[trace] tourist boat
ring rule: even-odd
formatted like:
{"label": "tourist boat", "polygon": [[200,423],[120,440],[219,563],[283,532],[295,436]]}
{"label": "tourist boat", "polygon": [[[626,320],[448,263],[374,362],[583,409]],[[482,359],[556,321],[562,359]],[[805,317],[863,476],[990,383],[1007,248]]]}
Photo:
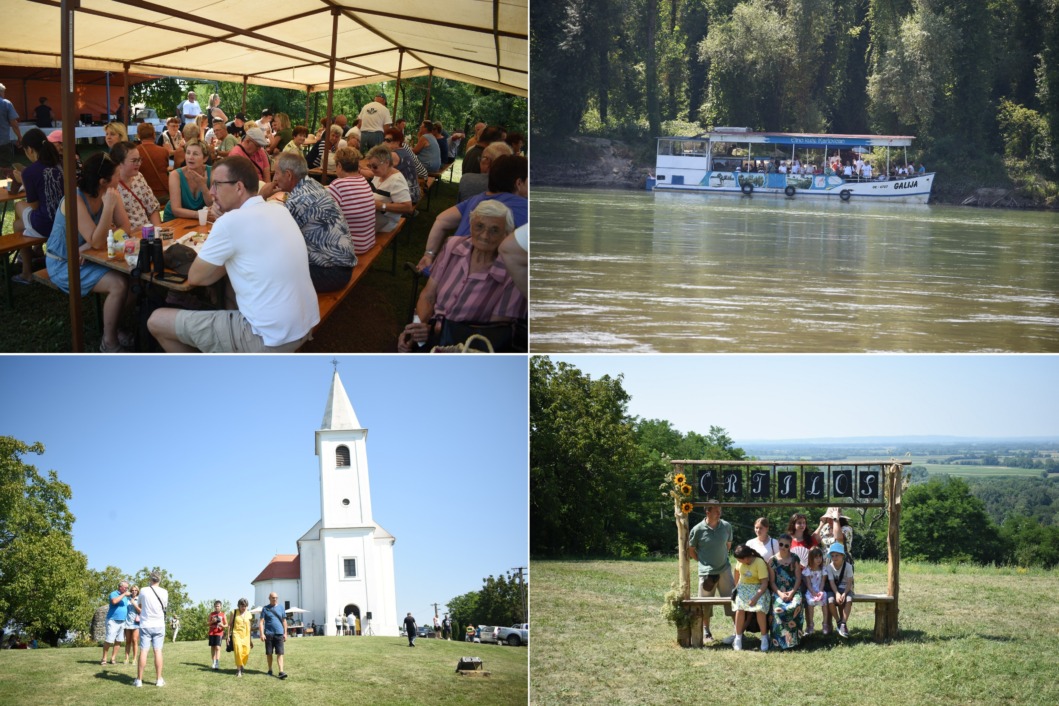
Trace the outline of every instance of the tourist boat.
{"label": "tourist boat", "polygon": [[[935,173],[915,173],[909,176],[891,176],[891,168],[908,165],[907,148],[915,138],[908,136],[856,135],[754,132],[748,128],[718,128],[695,137],[659,137],[655,176],[648,180],[648,187],[658,191],[681,191],[752,196],[819,197],[843,201],[862,200],[885,202],[927,204],[930,196]],[[865,154],[874,168],[872,178],[845,177],[842,173],[834,173],[826,166],[837,159],[843,164]],[[797,161],[809,168],[793,174],[791,168]]]}

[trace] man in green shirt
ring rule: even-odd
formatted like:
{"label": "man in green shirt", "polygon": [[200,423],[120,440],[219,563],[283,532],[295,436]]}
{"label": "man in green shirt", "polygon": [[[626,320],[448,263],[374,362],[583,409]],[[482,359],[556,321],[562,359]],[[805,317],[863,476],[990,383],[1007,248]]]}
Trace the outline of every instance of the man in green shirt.
{"label": "man in green shirt", "polygon": [[[717,505],[709,505],[705,507],[706,515],[703,521],[693,527],[689,535],[689,555],[699,563],[699,597],[730,596],[734,588],[734,581],[729,560],[729,552],[732,543],[733,533],[730,523],[721,519],[721,507]],[[710,605],[704,612],[704,639],[709,642],[713,639],[710,628],[713,609]],[[729,602],[724,607],[725,614],[730,618],[734,617],[734,612]]]}

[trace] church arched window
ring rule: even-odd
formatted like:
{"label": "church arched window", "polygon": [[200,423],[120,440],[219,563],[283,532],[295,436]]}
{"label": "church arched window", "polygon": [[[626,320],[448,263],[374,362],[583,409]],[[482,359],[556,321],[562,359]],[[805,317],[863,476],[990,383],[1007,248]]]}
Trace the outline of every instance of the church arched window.
{"label": "church arched window", "polygon": [[336,467],[350,467],[350,452],[347,446],[341,445],[336,448]]}

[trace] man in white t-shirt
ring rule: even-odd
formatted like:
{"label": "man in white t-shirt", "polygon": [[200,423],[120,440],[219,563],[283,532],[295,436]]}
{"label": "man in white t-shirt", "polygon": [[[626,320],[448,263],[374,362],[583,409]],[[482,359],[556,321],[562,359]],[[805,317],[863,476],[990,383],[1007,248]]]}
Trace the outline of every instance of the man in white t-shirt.
{"label": "man in white t-shirt", "polygon": [[182,118],[181,123],[181,128],[188,122],[193,122],[198,115],[202,113],[201,106],[196,100],[196,96],[193,91],[188,93],[187,100],[181,104],[180,109]]}
{"label": "man in white t-shirt", "polygon": [[361,148],[362,153],[366,154],[373,146],[383,143],[384,131],[391,126],[393,121],[386,105],[386,99],[384,95],[378,93],[373,101],[364,106],[357,117],[360,122]]}
{"label": "man in white t-shirt", "polygon": [[220,216],[188,273],[188,285],[205,286],[229,276],[228,309],[219,311],[195,311],[160,308],[148,320],[148,329],[167,352],[294,352],[310,337],[312,329],[320,320],[318,299],[310,278],[306,242],[297,224],[283,204],[265,201],[258,194],[258,175],[253,163],[239,155],[222,161],[213,169],[211,189]]}
{"label": "man in white t-shirt", "polygon": [[137,670],[137,677],[132,684],[136,687],[142,687],[142,680],[147,658],[147,650],[153,647],[156,676],[156,685],[161,688],[165,683],[162,677],[163,665],[163,650],[166,615],[169,599],[167,590],[160,587],[160,573],[152,572],[150,576],[150,585],[139,593],[139,601],[141,609],[140,632],[140,651]]}

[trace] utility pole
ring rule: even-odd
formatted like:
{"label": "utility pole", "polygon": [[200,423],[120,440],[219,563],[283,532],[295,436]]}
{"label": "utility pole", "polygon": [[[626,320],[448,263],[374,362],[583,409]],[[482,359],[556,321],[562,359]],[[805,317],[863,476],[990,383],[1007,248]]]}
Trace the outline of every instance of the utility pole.
{"label": "utility pole", "polygon": [[528,608],[526,602],[526,597],[525,582],[523,573],[528,567],[515,567],[511,570],[518,571],[523,608],[523,622],[528,623]]}
{"label": "utility pole", "polygon": [[439,603],[436,602],[431,604],[433,606],[434,610],[434,617],[437,618],[438,616],[438,609]]}

